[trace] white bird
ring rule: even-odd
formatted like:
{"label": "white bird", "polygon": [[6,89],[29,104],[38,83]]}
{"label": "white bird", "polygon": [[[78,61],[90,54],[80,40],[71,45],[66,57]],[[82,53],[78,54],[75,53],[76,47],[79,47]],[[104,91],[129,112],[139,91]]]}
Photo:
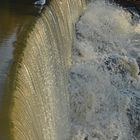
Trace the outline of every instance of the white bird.
{"label": "white bird", "polygon": [[46,2],[46,0],[40,0],[38,1],[37,1],[33,4],[37,5],[41,5],[41,6],[45,4]]}

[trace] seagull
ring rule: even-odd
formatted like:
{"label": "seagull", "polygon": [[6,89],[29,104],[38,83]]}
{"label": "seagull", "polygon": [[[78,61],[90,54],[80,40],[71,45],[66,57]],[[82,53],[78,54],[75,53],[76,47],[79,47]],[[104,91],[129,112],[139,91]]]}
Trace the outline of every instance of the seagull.
{"label": "seagull", "polygon": [[46,2],[46,0],[40,0],[33,3],[36,5],[38,5],[43,6]]}

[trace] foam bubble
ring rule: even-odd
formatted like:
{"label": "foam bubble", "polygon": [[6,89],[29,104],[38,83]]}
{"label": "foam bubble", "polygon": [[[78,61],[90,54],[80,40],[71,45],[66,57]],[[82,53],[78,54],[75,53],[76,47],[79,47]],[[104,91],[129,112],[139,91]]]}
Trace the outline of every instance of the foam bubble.
{"label": "foam bubble", "polygon": [[[71,108],[71,119],[73,126],[73,134],[72,136],[73,140],[126,140],[139,139],[138,125],[140,120],[132,110],[140,113],[140,107],[137,102],[138,102],[140,98],[139,91],[140,93],[139,68],[139,61],[138,57],[140,53],[139,23],[135,24],[132,24],[131,14],[119,7],[112,5],[107,4],[103,1],[92,1],[89,5],[87,9],[76,25],[76,38],[74,43],[73,52],[73,64],[71,67],[69,77],[69,85]],[[132,122],[137,123],[137,125],[132,125]],[[135,122],[132,118],[136,118]]]}

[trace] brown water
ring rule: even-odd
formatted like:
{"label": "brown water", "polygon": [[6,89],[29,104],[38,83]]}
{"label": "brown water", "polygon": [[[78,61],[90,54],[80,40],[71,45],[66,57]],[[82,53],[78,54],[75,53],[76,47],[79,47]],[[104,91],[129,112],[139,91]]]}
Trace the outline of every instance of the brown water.
{"label": "brown water", "polygon": [[32,6],[34,5],[22,4],[14,4],[0,3],[0,96],[3,92],[3,86],[5,79],[6,79],[9,65],[10,64],[12,60],[13,46],[14,42],[16,42],[17,37],[19,33],[20,32],[21,32],[23,27],[32,19],[37,15],[37,10],[39,10]]}
{"label": "brown water", "polygon": [[[1,104],[3,100],[4,89],[5,87],[5,82],[8,76],[9,68],[10,70],[10,65],[13,61],[13,57],[14,45],[16,42],[18,36],[22,31],[25,25],[32,21],[38,14],[38,10],[40,9],[35,8],[34,5],[27,3],[26,4],[20,3],[14,4],[16,3],[0,2],[0,121],[1,119],[2,118],[6,115],[1,113],[2,106]],[[3,124],[0,122],[0,140],[7,140],[7,136],[4,133],[5,130],[4,129],[6,126],[5,121]],[[23,46],[19,46],[17,47],[21,47]]]}
{"label": "brown water", "polygon": [[[4,138],[7,140],[68,140],[70,135],[70,128],[71,126],[69,116],[69,108],[68,85],[68,69],[70,65],[71,59],[71,49],[74,33],[73,26],[76,20],[82,12],[85,6],[85,0],[51,0],[50,5],[45,7],[44,10],[36,21],[31,22],[31,24],[25,24],[24,29],[20,28],[18,32],[22,31],[22,37],[18,35],[17,44],[16,50],[14,54],[14,65],[12,65],[8,82],[8,86],[7,91],[5,95],[4,102],[4,113],[2,113],[3,119],[2,117],[1,128],[2,132],[6,137],[8,133],[10,138]],[[38,15],[34,11],[32,15]],[[36,23],[33,26],[32,23]]]}

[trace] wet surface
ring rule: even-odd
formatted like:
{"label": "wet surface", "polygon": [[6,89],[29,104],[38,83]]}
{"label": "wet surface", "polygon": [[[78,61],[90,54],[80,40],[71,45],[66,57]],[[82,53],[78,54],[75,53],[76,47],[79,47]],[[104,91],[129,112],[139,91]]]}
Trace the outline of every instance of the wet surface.
{"label": "wet surface", "polygon": [[[18,1],[17,3],[16,0],[11,0],[10,2],[6,1],[4,2],[0,1],[0,121],[6,114],[1,114],[3,98],[5,89],[5,83],[8,76],[8,71],[9,73],[10,66],[13,61],[13,57],[14,45],[15,44],[18,37],[24,27],[35,18],[37,17],[39,9],[35,7],[34,6],[32,1],[30,1],[22,3]],[[5,127],[5,123],[0,122],[0,140],[7,140],[7,136],[6,136],[5,132],[3,132]],[[23,46],[19,46],[17,47],[21,47]]]}
{"label": "wet surface", "polygon": [[5,2],[5,3],[0,2],[0,96],[3,92],[3,86],[8,70],[9,64],[11,63],[12,59],[13,45],[16,40],[17,36],[24,26],[26,24],[33,18],[37,15],[37,10],[33,5],[29,4],[25,4],[19,3],[15,4],[11,3],[9,4]]}

